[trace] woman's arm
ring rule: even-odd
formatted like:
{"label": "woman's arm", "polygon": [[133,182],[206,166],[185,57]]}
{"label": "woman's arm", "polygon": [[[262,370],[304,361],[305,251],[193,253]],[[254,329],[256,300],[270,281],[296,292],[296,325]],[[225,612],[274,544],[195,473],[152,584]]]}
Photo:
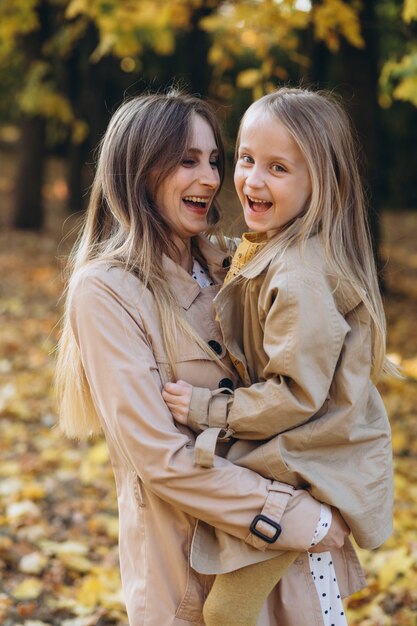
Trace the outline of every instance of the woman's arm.
{"label": "woman's arm", "polygon": [[[130,302],[116,290],[117,281],[108,281],[105,274],[89,275],[78,285],[71,301],[71,316],[73,328],[94,402],[101,419],[109,442],[149,489],[174,506],[261,549],[265,548],[303,550],[308,548],[319,517],[320,505],[307,492],[294,490],[285,485],[265,479],[250,470],[236,466],[224,459],[216,457],[213,469],[204,469],[193,464],[194,449],[188,436],[177,429],[161,394],[161,381],[148,336],[138,317],[139,302]],[[255,516],[262,512],[282,526],[282,533],[277,542],[269,544],[248,531]],[[267,527],[263,530],[267,534],[272,530]]]}

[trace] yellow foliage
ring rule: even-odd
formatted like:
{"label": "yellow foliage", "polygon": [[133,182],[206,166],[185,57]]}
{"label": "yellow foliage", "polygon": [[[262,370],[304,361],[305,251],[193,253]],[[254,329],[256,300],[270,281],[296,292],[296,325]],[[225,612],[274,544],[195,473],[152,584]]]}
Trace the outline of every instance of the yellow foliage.
{"label": "yellow foliage", "polygon": [[22,497],[31,500],[39,500],[45,497],[45,487],[41,484],[35,481],[31,481],[24,485],[22,491]]}
{"label": "yellow foliage", "polygon": [[68,554],[64,553],[59,555],[59,560],[65,565],[67,569],[75,571],[81,573],[86,573],[92,570],[93,564],[90,560],[82,556],[74,554]]}
{"label": "yellow foliage", "polygon": [[75,119],[72,125],[72,142],[77,145],[82,143],[87,137],[89,132],[89,128],[88,124],[84,121],[79,119]]}
{"label": "yellow foliage", "polygon": [[380,589],[383,591],[387,590],[398,577],[407,573],[410,567],[414,565],[416,561],[414,557],[408,554],[408,551],[406,547],[401,547],[393,551],[381,552],[380,555],[380,565],[378,573],[378,577]]}
{"label": "yellow foliage", "polygon": [[380,80],[380,84],[383,95],[389,105],[392,98],[410,102],[417,107],[417,49],[413,49],[410,53],[405,55],[398,61],[390,60],[385,63],[381,72]]}
{"label": "yellow foliage", "polygon": [[243,71],[238,74],[237,79],[237,83],[238,87],[249,89],[247,88],[253,88],[259,83],[262,78],[261,71],[258,69],[252,68]]}
{"label": "yellow foliage", "polygon": [[89,0],[70,0],[67,6],[65,14],[67,19],[73,19],[80,14],[88,14],[90,4]]}
{"label": "yellow foliage", "polygon": [[80,604],[87,607],[94,608],[98,604],[103,587],[101,580],[96,576],[88,576],[83,579],[80,588],[77,593],[77,599]]}
{"label": "yellow foliage", "polygon": [[46,541],[41,542],[41,546],[42,550],[45,554],[58,556],[59,557],[64,555],[68,556],[81,555],[86,555],[88,552],[88,546],[82,543],[75,541],[70,541],[58,542],[46,540]]}
{"label": "yellow foliage", "polygon": [[99,603],[109,607],[113,606],[117,608],[123,606],[123,599],[119,592],[120,586],[120,581],[118,573],[116,570],[103,567],[95,567],[90,575],[85,576],[76,594],[77,600],[82,606],[90,608],[95,608]]}
{"label": "yellow foliage", "polygon": [[39,597],[43,590],[43,585],[39,578],[31,577],[26,579],[16,586],[13,590],[13,597],[19,600],[28,600],[35,599]]}
{"label": "yellow foliage", "polygon": [[315,6],[313,10],[313,20],[315,31],[315,36],[320,40],[325,42],[329,49],[336,53],[340,45],[339,38],[341,34],[352,45],[358,48],[364,48],[364,42],[360,30],[360,25],[357,10],[351,5],[347,4],[341,0],[323,0],[323,2]]}
{"label": "yellow foliage", "polygon": [[161,0],[157,2],[150,0],[143,0],[139,2],[132,0],[122,0],[118,3],[114,0],[108,0],[105,4],[100,0],[92,0],[88,2],[81,0],[73,0],[67,10],[67,16],[83,15],[94,21],[99,31],[100,41],[92,56],[92,60],[96,62],[105,55],[112,54],[120,58],[129,57],[134,57],[141,53],[145,45],[152,47],[159,55],[167,55],[173,51],[175,44],[175,36],[178,31],[187,29],[190,23],[193,8],[200,3],[196,0]]}
{"label": "yellow foliage", "polygon": [[[415,106],[417,106],[417,74],[413,76],[407,76],[403,78],[393,92],[393,95],[396,99],[411,102]],[[414,367],[414,372],[413,376],[416,377],[415,364]]]}
{"label": "yellow foliage", "polygon": [[36,7],[39,0],[3,0],[0,4],[0,61],[6,59],[8,55],[12,53],[15,47],[17,37],[24,35],[38,28],[39,24],[36,12]]}
{"label": "yellow foliage", "polygon": [[404,0],[403,12],[402,14],[403,20],[407,23],[409,23],[414,20],[417,20],[417,0]]}
{"label": "yellow foliage", "polygon": [[56,91],[48,75],[50,70],[48,63],[40,61],[32,64],[24,88],[21,93],[19,99],[20,106],[25,113],[32,115],[40,114],[48,118],[56,118],[66,124],[71,123],[74,117],[69,100],[64,96]]}

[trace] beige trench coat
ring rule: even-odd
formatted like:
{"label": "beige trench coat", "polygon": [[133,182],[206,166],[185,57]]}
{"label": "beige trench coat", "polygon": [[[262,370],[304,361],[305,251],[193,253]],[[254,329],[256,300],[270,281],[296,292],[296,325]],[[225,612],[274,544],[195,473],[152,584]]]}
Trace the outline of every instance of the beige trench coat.
{"label": "beige trench coat", "polygon": [[260,265],[248,264],[241,273],[251,277],[249,281],[232,281],[223,288],[214,301],[225,343],[248,388],[239,388],[230,396],[194,388],[188,422],[195,432],[204,431],[202,439],[215,427],[222,427],[239,440],[228,453],[228,458],[267,477],[307,488],[319,500],[339,508],[360,547],[372,549],[384,542],[392,532],[393,510],[393,475],[390,425],[381,397],[370,379],[371,354],[369,314],[358,295],[348,285],[334,279],[328,269],[319,235],[307,240],[302,255],[297,246],[292,246],[282,255],[272,249]]}
{"label": "beige trench coat", "polygon": [[[188,428],[176,426],[161,396],[162,385],[169,379],[168,360],[163,346],[156,307],[151,293],[144,289],[136,277],[118,268],[100,265],[88,269],[81,274],[70,301],[71,322],[95,405],[100,416],[108,445],[116,482],[120,522],[119,541],[121,575],[130,626],[202,626],[202,605],[212,583],[213,577],[199,574],[190,567],[190,553],[197,519],[235,538],[238,547],[262,555],[287,549],[306,550],[318,521],[320,506],[308,493],[264,478],[217,456],[213,469],[208,470],[194,465],[194,435]],[[226,358],[222,338],[212,310],[212,301],[224,277],[225,255],[205,239],[198,238],[199,248],[217,285],[203,289],[179,266],[165,258],[167,279],[191,323],[204,340],[209,341]],[[311,582],[307,560],[304,555],[297,561],[263,609],[260,625],[300,626],[300,617],[308,612],[316,617],[310,625],[322,626],[319,603]],[[195,344],[178,336],[178,375],[196,386],[218,387],[226,373]],[[362,571],[349,546],[347,551],[338,551],[334,558],[340,563],[338,572],[343,594],[351,593],[364,585]],[[277,542],[271,546],[248,531],[252,518],[261,512],[282,525],[283,531]]]}

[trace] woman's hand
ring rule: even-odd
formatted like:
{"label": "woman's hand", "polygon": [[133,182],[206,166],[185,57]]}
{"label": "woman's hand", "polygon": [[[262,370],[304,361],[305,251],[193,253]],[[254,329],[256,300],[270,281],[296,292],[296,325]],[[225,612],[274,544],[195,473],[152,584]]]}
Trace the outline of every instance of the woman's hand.
{"label": "woman's hand", "polygon": [[346,537],[350,534],[350,530],[339,511],[332,507],[332,522],[329,530],[323,539],[313,547],[309,549],[309,552],[316,553],[325,552],[335,548],[341,548],[344,544]]}
{"label": "woman's hand", "polygon": [[176,383],[166,383],[162,391],[162,396],[176,421],[181,424],[187,425],[187,420],[193,387],[188,383],[179,379]]}

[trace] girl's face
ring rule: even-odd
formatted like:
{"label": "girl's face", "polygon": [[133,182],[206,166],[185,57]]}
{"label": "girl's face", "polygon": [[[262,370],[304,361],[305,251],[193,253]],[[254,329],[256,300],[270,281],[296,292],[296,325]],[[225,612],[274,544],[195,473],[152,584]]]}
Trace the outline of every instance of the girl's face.
{"label": "girl's face", "polygon": [[183,160],[176,170],[161,183],[156,192],[156,203],[160,212],[176,237],[185,240],[207,229],[207,214],[220,184],[220,178],[218,170],[218,151],[213,132],[209,124],[200,115],[193,115],[190,144]]}
{"label": "girl's face", "polygon": [[234,177],[235,187],[243,208],[245,220],[250,230],[267,233],[268,237],[273,236],[275,232],[305,210],[311,194],[311,182],[306,161],[299,147],[286,128],[270,114],[260,111],[255,111],[246,118],[242,128]]}

